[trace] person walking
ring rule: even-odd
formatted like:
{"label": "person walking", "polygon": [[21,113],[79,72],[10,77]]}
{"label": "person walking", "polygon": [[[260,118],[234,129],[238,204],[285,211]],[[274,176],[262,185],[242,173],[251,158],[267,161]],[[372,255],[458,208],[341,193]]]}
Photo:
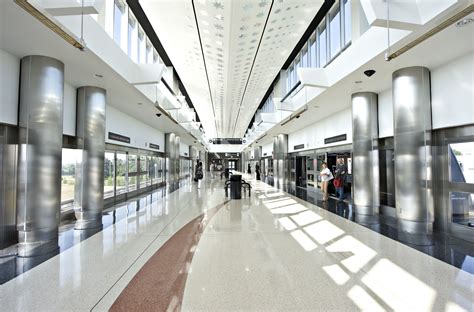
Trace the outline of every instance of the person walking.
{"label": "person walking", "polygon": [[347,167],[344,163],[344,159],[342,158],[338,158],[337,161],[336,169],[335,170],[335,174],[334,185],[336,189],[336,193],[340,201],[344,200],[344,189],[345,179],[347,171]]}
{"label": "person walking", "polygon": [[258,163],[256,163],[255,170],[256,176],[256,180],[261,180],[260,173],[260,167]]}
{"label": "person walking", "polygon": [[195,176],[197,180],[198,184],[198,188],[200,188],[201,181],[203,177],[203,173],[202,162],[199,162],[197,166],[196,167]]}
{"label": "person walking", "polygon": [[214,163],[211,163],[210,166],[210,173],[211,179],[214,179]]}
{"label": "person walking", "polygon": [[325,162],[323,162],[321,168],[320,174],[322,183],[321,188],[322,186],[323,197],[323,201],[327,201],[329,196],[328,193],[328,184],[333,178],[333,176],[331,172],[327,167],[327,163]]}
{"label": "person walking", "polygon": [[251,166],[249,162],[247,170],[247,174],[251,175]]}

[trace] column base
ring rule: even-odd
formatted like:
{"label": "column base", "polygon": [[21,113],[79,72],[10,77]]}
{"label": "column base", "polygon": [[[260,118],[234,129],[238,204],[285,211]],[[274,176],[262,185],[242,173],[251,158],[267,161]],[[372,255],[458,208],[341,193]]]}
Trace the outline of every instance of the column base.
{"label": "column base", "polygon": [[103,224],[102,223],[102,214],[96,214],[98,213],[93,214],[85,212],[77,211],[76,210],[75,215],[75,216],[77,220],[75,223],[74,229],[79,230],[102,228]]}
{"label": "column base", "polygon": [[54,231],[50,231],[46,232],[42,231],[18,231],[19,238],[19,242],[17,246],[18,257],[32,257],[41,255],[53,252],[59,249],[58,240],[58,234],[57,229]]}
{"label": "column base", "polygon": [[433,223],[419,222],[410,221],[408,220],[398,219],[398,238],[399,240],[408,244],[423,246],[430,246],[434,244],[433,237]]}

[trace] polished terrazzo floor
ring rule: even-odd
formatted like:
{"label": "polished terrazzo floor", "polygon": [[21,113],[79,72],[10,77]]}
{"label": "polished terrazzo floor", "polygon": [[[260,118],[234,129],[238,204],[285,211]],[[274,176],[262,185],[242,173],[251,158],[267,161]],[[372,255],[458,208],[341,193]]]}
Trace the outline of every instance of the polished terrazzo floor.
{"label": "polished terrazzo floor", "polygon": [[[61,310],[125,310],[122,302],[150,302],[155,297],[167,295],[170,310],[197,311],[260,310],[353,311],[389,311],[393,310],[416,311],[473,311],[474,275],[454,267],[339,216],[261,182],[251,181],[253,187],[252,196],[227,202],[223,189],[223,181],[206,179],[199,190],[196,184],[189,184],[104,229],[100,232],[12,280],[0,286],[0,307],[6,311]],[[162,265],[168,265],[169,283],[179,279],[185,281],[166,293],[167,281],[162,280],[147,286],[140,273],[153,280],[154,275],[159,276]],[[137,307],[137,311],[162,311],[151,303]],[[138,292],[136,286],[145,287],[146,291]]]}

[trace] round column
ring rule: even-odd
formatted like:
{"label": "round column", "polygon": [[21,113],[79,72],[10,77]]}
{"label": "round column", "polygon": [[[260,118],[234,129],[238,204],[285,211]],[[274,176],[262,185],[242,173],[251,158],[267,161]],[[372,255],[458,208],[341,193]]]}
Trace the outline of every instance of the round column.
{"label": "round column", "polygon": [[76,182],[74,207],[76,220],[75,229],[83,229],[100,228],[102,225],[102,214],[104,202],[104,164],[105,142],[105,123],[106,101],[106,90],[96,87],[87,86],[78,88],[77,95],[76,118],[76,135],[78,144],[78,148],[82,149],[82,161],[76,165]]}
{"label": "round column", "polygon": [[394,139],[395,157],[395,177],[396,203],[399,233],[400,238],[418,244],[430,243],[425,235],[432,234],[433,216],[432,171],[431,136],[431,109],[430,86],[430,71],[424,67],[409,67],[397,70],[393,74]]}
{"label": "round column", "polygon": [[64,80],[64,64],[58,60],[43,56],[28,56],[21,59],[20,97],[19,104],[19,143],[17,201],[17,226],[19,237],[19,247],[18,251],[20,256],[32,256],[53,251],[58,248],[58,229],[60,218],[61,196],[61,168],[63,124]]}
{"label": "round column", "polygon": [[377,94],[370,92],[360,92],[352,95],[352,113],[353,135],[353,198],[355,208],[357,215],[369,216],[373,216],[378,213],[379,203],[379,179],[378,142],[378,124],[377,101]]}

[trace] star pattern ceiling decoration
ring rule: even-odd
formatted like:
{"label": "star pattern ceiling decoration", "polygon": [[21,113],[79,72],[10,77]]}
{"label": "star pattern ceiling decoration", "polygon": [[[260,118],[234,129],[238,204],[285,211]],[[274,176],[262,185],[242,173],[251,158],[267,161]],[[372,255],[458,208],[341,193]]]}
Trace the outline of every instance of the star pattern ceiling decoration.
{"label": "star pattern ceiling decoration", "polygon": [[[320,0],[213,0],[202,1],[166,0],[141,1],[140,2],[189,94],[202,121],[204,129],[210,137],[242,137],[262,98],[288,56],[314,17],[324,1]],[[302,26],[296,23],[302,20]],[[286,36],[291,33],[296,36]]]}

